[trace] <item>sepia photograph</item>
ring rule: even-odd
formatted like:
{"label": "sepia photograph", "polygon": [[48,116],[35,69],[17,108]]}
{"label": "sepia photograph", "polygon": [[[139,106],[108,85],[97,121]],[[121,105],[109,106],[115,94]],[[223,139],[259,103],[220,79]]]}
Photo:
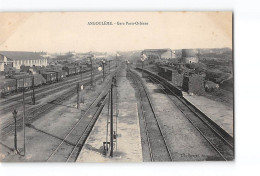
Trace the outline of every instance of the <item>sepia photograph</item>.
{"label": "sepia photograph", "polygon": [[166,162],[235,161],[235,151],[234,78],[233,17],[233,11],[193,11],[163,12],[156,12],[0,12],[0,163],[21,162],[117,163]]}

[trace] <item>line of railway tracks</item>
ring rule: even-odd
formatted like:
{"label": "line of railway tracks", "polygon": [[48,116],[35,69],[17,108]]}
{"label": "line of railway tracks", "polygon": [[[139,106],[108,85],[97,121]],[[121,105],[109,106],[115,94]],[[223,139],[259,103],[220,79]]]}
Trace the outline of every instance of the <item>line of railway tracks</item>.
{"label": "line of railway tracks", "polygon": [[198,111],[196,107],[192,106],[191,104],[181,97],[178,96],[166,85],[163,82],[151,75],[149,75],[148,78],[149,79],[160,88],[160,89],[171,101],[183,114],[186,119],[192,124],[201,135],[210,145],[218,154],[224,161],[229,161],[234,159],[234,144],[233,137],[227,134],[224,130],[220,129],[217,125],[211,123],[210,118]]}
{"label": "line of railway tracks", "polygon": [[[47,159],[46,161],[49,162],[56,162],[61,161],[72,162],[76,160],[79,153],[80,152],[85,140],[88,136],[89,135],[103,108],[104,108],[105,102],[107,99],[108,95],[107,93],[102,97],[102,93],[92,102],[90,106],[78,121],[66,135],[63,139],[55,148],[51,154]],[[100,98],[101,96],[101,100],[103,100],[98,103],[100,104],[92,116],[93,117],[89,119],[86,115],[95,104]],[[70,146],[69,147],[65,141],[70,141],[73,145]]]}
{"label": "line of railway tracks", "polygon": [[[74,88],[71,88],[66,91],[53,100],[45,104],[35,107],[31,108],[28,110],[27,110],[25,115],[26,119],[26,123],[29,124],[38,119],[45,113],[55,108],[76,94],[76,87],[72,87]],[[14,131],[14,119],[10,119],[1,125],[1,137],[6,136]],[[22,114],[17,116],[17,130],[20,130],[22,127],[22,119],[23,115]],[[88,81],[83,82],[84,85],[88,85],[90,82],[88,78]],[[100,75],[95,78],[95,80],[101,79],[99,78],[103,77]]]}
{"label": "line of railway tracks", "polygon": [[161,127],[158,121],[158,119],[153,107],[153,105],[148,92],[147,92],[146,88],[143,84],[141,79],[131,71],[129,71],[130,74],[134,82],[138,88],[138,92],[140,101],[141,111],[142,118],[144,119],[145,127],[145,131],[147,139],[150,157],[151,161],[157,162],[160,161],[173,161],[173,158],[168,146],[167,142]]}
{"label": "line of railway tracks", "polygon": [[[85,141],[90,133],[104,107],[108,97],[109,88],[111,85],[111,79],[109,79],[105,86],[99,94],[94,99],[85,111],[81,111],[84,112],[73,126],[69,130],[63,137],[59,137],[52,135],[56,137],[54,138],[59,140],[54,147],[53,147],[48,151],[51,151],[50,155],[45,157],[47,157],[45,161],[50,162],[75,162],[83,146]],[[43,131],[38,129],[33,126],[32,122],[41,117],[41,115],[45,114],[51,110],[58,106],[76,94],[76,89],[74,88],[67,91],[61,96],[46,104],[34,110],[34,112],[31,112],[31,115],[26,115],[26,127],[29,128],[34,129],[44,134],[51,135]],[[10,122],[9,126],[2,131],[2,136],[6,136],[14,131],[14,124]],[[17,122],[18,130],[22,128],[22,116]],[[111,77],[116,74],[117,74],[117,70],[111,72]],[[98,77],[96,79],[102,78],[102,74]],[[84,83],[86,85],[90,83],[90,81]]]}
{"label": "line of railway tracks", "polygon": [[[78,121],[66,135],[63,139],[55,148],[46,161],[49,162],[62,162],[60,161],[69,162],[75,162],[85,142],[96,122],[106,103],[108,99],[109,95],[109,88],[112,84],[110,79],[110,83],[106,85],[102,92],[98,95],[85,112],[80,118]],[[95,109],[93,114],[91,118],[90,119],[87,115],[92,109],[92,112],[94,108]],[[68,145],[68,140],[70,144],[74,144],[72,145]]]}
{"label": "line of railway tracks", "polygon": [[[75,78],[63,81],[49,85],[44,86],[35,90],[35,94],[37,95],[37,100],[38,100],[46,96],[47,95],[58,92],[67,88],[71,87],[71,84],[75,82],[80,81],[81,80],[80,76]],[[18,101],[21,100],[22,100],[22,95],[13,97],[10,98],[5,100],[0,103],[1,107],[0,110],[2,115],[8,113],[18,106],[21,102]],[[25,100],[26,102],[24,103],[28,104],[31,103],[31,91],[25,93],[25,96],[27,96]],[[82,81],[85,81],[89,79],[90,78],[90,74],[86,74],[82,79]],[[113,69],[116,67],[114,66],[113,65],[111,69]],[[14,104],[8,105],[8,104],[12,103],[15,102]],[[101,75],[101,72],[100,74],[97,75]]]}

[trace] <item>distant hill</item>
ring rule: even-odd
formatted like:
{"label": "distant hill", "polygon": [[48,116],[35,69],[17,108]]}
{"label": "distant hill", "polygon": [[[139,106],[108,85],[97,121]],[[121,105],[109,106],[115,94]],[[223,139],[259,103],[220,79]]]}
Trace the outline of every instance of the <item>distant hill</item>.
{"label": "distant hill", "polygon": [[[228,60],[232,60],[232,49],[228,48],[208,48],[210,49],[204,48],[199,48],[199,57],[217,58],[227,59]],[[128,60],[133,60],[140,59],[142,50],[135,50],[131,51],[120,52],[118,53]],[[175,49],[177,50],[172,49],[175,51],[175,54],[177,58],[181,58],[182,56],[182,50],[180,49]]]}
{"label": "distant hill", "polygon": [[232,54],[232,49],[228,48],[215,48],[211,49],[199,49],[200,53],[199,56],[202,57],[220,58],[228,60],[232,60],[233,52]]}

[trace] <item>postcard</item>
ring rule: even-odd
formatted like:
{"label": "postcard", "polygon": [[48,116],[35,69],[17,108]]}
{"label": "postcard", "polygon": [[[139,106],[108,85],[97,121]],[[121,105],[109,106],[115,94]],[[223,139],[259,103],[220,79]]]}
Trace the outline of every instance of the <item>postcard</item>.
{"label": "postcard", "polygon": [[192,12],[33,12],[29,13],[21,12],[0,13],[0,105],[0,162],[7,162],[102,162],[139,162],[212,161],[234,161],[234,67],[233,44],[233,13],[228,11]]}

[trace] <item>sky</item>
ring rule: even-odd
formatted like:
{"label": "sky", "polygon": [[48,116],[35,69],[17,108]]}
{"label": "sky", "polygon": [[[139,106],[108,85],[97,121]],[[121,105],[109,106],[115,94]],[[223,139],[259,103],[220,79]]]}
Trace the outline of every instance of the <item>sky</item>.
{"label": "sky", "polygon": [[[232,48],[232,12],[39,12],[37,13],[0,13],[0,20],[1,24],[0,31],[0,51],[8,50],[27,51],[68,52],[66,51],[85,52],[91,51],[112,52],[118,51],[141,50],[151,48],[169,48],[173,49],[194,48],[218,48],[227,47]],[[125,23],[126,22],[137,22],[147,22],[149,25],[117,25],[117,22]],[[88,25],[88,22],[97,22],[105,21],[112,22],[114,25]]]}

